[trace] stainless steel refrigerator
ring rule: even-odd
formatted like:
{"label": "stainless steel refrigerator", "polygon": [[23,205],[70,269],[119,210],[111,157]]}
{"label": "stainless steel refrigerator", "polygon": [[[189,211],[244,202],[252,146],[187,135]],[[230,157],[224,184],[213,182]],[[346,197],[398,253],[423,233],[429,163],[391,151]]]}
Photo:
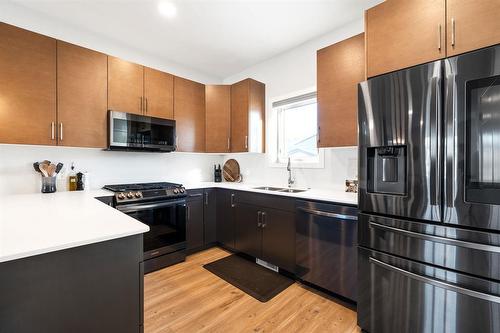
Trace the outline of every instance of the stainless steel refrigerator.
{"label": "stainless steel refrigerator", "polygon": [[358,325],[370,333],[413,332],[500,332],[500,46],[496,46],[373,78],[359,85],[359,183],[358,266]]}

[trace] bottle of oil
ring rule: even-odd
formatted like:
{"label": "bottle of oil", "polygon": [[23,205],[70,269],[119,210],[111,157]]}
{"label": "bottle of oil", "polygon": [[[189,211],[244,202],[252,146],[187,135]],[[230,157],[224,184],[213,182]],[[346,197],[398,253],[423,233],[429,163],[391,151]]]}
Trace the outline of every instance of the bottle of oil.
{"label": "bottle of oil", "polygon": [[69,191],[76,191],[77,187],[77,178],[76,174],[74,170],[75,169],[74,162],[72,162],[71,166],[71,170],[68,178],[69,186]]}

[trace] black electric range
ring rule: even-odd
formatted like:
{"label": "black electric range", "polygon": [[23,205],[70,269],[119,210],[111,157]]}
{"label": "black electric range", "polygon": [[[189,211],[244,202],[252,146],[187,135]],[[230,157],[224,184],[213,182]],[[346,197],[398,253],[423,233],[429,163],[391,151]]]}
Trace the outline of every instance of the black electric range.
{"label": "black electric range", "polygon": [[144,269],[145,273],[160,269],[185,260],[187,207],[185,198],[187,194],[185,189],[181,184],[162,182],[149,183],[106,185],[104,189],[114,192],[113,207],[149,226],[151,231],[143,234],[144,258]]}

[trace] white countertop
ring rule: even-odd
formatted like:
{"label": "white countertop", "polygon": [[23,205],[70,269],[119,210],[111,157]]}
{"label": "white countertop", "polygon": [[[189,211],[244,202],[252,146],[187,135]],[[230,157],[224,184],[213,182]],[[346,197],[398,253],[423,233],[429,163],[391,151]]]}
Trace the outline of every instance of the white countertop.
{"label": "white countertop", "polygon": [[0,262],[4,262],[40,254],[143,233],[149,231],[148,226],[95,199],[94,197],[110,195],[110,191],[98,190],[99,191],[67,192],[59,192],[51,194],[31,194],[3,196],[0,201]]}
{"label": "white countertop", "polygon": [[[336,189],[332,188],[328,189],[307,189],[306,191],[297,193],[292,193],[255,189],[255,187],[268,186],[274,186],[274,185],[267,184],[233,183],[227,182],[216,183],[214,182],[201,182],[197,183],[188,183],[183,185],[188,189],[207,188],[222,188],[246,191],[291,197],[301,199],[316,200],[344,204],[357,205],[358,201],[357,193],[348,193],[343,189]],[[275,187],[281,187],[285,188],[287,187],[278,185]],[[300,187],[296,187],[301,189]]]}

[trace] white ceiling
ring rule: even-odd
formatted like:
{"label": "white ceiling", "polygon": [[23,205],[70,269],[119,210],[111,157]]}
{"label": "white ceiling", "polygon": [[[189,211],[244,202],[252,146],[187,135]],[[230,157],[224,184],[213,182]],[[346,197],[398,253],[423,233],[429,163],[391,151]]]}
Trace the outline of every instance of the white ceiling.
{"label": "white ceiling", "polygon": [[333,30],[347,23],[363,17],[363,11],[381,0],[328,0],[318,1],[312,0],[290,1],[280,0],[268,1],[260,0],[173,0],[177,7],[177,16],[172,19],[163,18],[158,11],[158,1],[148,0],[10,0],[14,3],[42,13],[50,17],[113,40],[148,53],[211,75],[224,78],[237,73],[253,65]]}

